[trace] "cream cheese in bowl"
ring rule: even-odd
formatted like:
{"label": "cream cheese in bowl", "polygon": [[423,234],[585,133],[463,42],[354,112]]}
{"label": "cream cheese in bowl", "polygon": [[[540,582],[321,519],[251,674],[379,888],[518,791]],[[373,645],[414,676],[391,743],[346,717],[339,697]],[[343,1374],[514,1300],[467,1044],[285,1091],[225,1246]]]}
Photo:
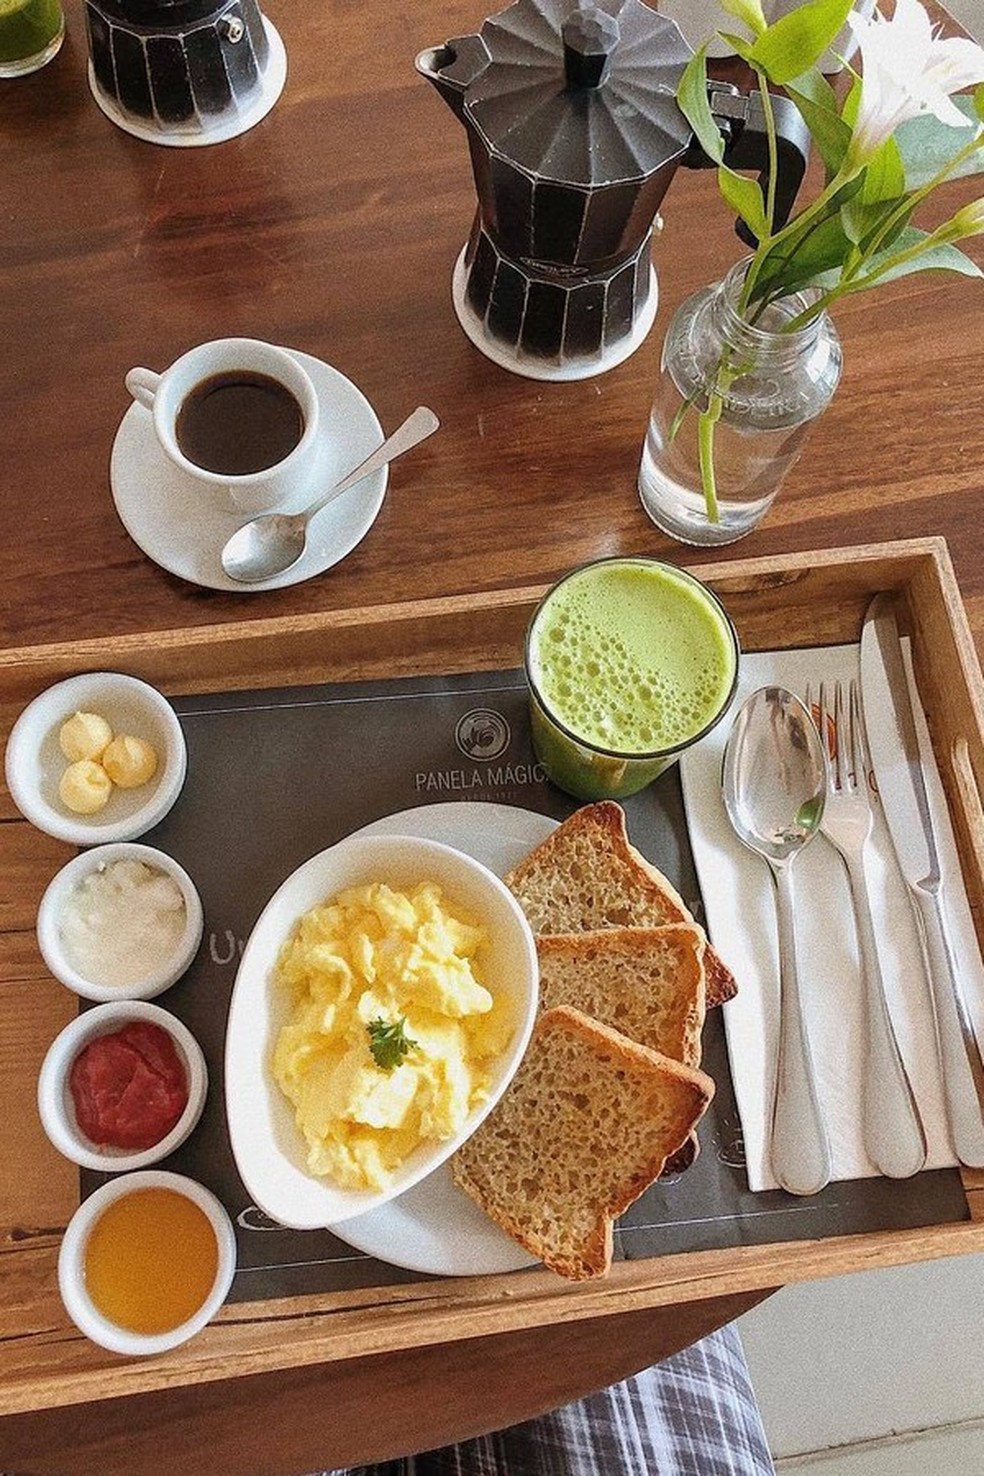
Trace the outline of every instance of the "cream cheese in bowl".
{"label": "cream cheese in bowl", "polygon": [[56,875],[43,896],[38,916],[38,942],[47,966],[62,983],[84,997],[99,1000],[150,998],[168,988],[185,972],[198,948],[204,927],[199,895],[187,873],[170,857],[155,848],[132,843],[119,843],[95,848],[76,857]]}
{"label": "cream cheese in bowl", "polygon": [[169,966],[182,941],[186,926],[187,908],[182,890],[173,876],[143,860],[125,856],[92,867],[66,896],[61,913],[61,939],[66,959],[79,974],[97,985],[132,986],[150,974],[157,974]]}

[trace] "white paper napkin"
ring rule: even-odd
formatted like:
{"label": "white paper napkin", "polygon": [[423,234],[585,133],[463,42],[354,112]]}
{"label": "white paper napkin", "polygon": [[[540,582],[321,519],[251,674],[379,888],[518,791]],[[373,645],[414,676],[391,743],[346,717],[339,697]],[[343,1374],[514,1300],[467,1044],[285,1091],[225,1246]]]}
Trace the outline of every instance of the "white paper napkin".
{"label": "white paper napkin", "polygon": [[[726,814],[721,793],[721,764],[733,716],[749,693],[765,685],[782,685],[804,698],[808,685],[859,676],[857,645],[743,655],[733,715],[680,762],[692,847],[711,940],[739,981],[739,994],[724,1007],[727,1041],[752,1191],[777,1187],[769,1162],[768,1137],[777,1035],[779,989],[774,896],[767,864],[737,840]],[[852,906],[843,861],[824,836],[818,835],[802,850],[792,870],[800,979],[821,1104],[830,1137],[833,1180],[843,1180],[876,1175],[862,1143],[860,1102],[864,1069],[860,973]],[[877,799],[867,870],[875,930],[892,1020],[923,1121],[929,1148],[927,1168],[954,1164],[940,1082],[933,1011],[913,909]],[[936,821],[946,910],[953,928],[954,951],[979,1041],[984,1039],[984,973],[945,800],[922,709],[916,698],[916,719],[931,807]],[[916,694],[906,647],[910,687]]]}

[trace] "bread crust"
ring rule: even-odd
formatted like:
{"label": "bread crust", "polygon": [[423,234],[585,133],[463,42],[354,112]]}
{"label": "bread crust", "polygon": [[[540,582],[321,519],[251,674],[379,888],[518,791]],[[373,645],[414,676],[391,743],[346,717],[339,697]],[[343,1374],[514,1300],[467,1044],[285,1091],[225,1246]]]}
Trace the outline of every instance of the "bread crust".
{"label": "bread crust", "polygon": [[704,933],[692,923],[674,923],[652,928],[619,928],[567,934],[542,934],[535,939],[540,968],[541,1008],[568,1003],[633,1039],[689,1066],[699,1066],[705,1009]]}
{"label": "bread crust", "polygon": [[[523,906],[535,933],[570,933],[615,926],[655,926],[682,922],[697,927],[694,917],[669,880],[629,842],[624,807],[607,799],[579,807],[503,878]],[[706,1008],[713,1008],[737,994],[737,981],[709,941],[704,954]],[[565,874],[578,867],[577,889],[569,888],[566,900],[558,895]],[[590,878],[584,875],[584,861],[590,857],[595,870]]]}
{"label": "bread crust", "polygon": [[[570,1006],[562,1005],[542,1012],[519,1072],[492,1113],[451,1160],[455,1182],[505,1231],[544,1264],[568,1279],[581,1280],[606,1275],[612,1260],[614,1222],[660,1174],[668,1157],[682,1147],[714,1095],[714,1083],[705,1073],[664,1056]],[[602,1123],[606,1116],[620,1125],[609,1152],[591,1160],[577,1125]],[[622,1124],[618,1118],[617,1105],[625,1098],[633,1109]],[[569,1079],[567,1068],[573,1059],[582,1067],[575,1080]],[[565,1213],[562,1223],[556,1215],[561,1197]],[[531,1186],[518,1193],[516,1183]]]}

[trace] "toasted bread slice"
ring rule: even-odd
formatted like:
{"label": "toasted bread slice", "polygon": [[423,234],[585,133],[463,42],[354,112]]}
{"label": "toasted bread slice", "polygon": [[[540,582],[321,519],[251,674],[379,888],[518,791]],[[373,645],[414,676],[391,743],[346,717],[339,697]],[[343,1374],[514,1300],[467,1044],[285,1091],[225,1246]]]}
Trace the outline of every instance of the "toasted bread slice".
{"label": "toasted bread slice", "polygon": [[684,1144],[713,1096],[714,1084],[708,1076],[648,1049],[573,1008],[562,1005],[542,1012],[521,1066],[499,1103],[452,1159],[453,1178],[495,1222],[534,1256],[563,1277],[578,1280],[605,1275],[612,1262],[614,1220],[659,1176],[667,1158]]}
{"label": "toasted bread slice", "polygon": [[630,1038],[688,1066],[698,1067],[701,1059],[701,1033],[705,1016],[704,935],[695,925],[682,923],[653,928],[615,928],[580,933],[538,936],[536,943],[539,963],[541,1007],[546,1008],[569,1004]]}
{"label": "toasted bread slice", "polygon": [[[505,881],[520,902],[535,934],[573,933],[615,927],[650,927],[673,923],[697,924],[672,884],[629,843],[624,809],[614,801],[602,801],[580,807],[506,875]],[[704,955],[707,1009],[720,1004],[738,992],[734,976],[709,944]]]}

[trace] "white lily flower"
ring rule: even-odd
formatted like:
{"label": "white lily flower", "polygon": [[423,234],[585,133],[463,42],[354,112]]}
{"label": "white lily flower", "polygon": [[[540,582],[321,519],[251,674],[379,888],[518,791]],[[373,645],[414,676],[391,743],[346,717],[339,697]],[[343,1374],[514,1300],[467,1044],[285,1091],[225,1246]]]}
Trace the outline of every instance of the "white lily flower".
{"label": "white lily flower", "polygon": [[876,11],[869,20],[852,13],[847,20],[860,46],[862,59],[862,92],[849,158],[852,166],[860,168],[903,122],[929,112],[947,126],[966,128],[971,124],[950,99],[952,94],[984,81],[984,48],[965,38],[943,38],[932,30],[929,18],[919,0],[896,0],[895,12],[890,21]]}

